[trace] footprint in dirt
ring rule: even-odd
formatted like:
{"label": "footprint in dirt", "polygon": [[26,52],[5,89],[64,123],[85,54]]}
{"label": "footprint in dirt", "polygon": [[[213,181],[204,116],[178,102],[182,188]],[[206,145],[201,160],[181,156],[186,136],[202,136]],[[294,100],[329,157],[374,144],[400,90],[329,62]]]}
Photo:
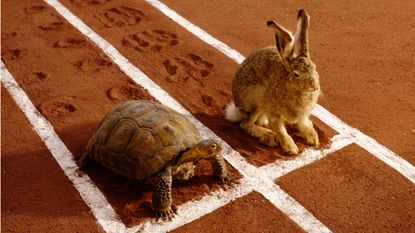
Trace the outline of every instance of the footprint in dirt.
{"label": "footprint in dirt", "polygon": [[201,82],[203,78],[207,77],[210,73],[213,67],[213,64],[199,56],[194,54],[187,54],[186,56],[182,56],[176,57],[172,59],[167,59],[162,62],[165,68],[167,73],[168,73],[167,80],[173,82],[178,82],[185,81],[191,78],[199,82]]}
{"label": "footprint in dirt", "polygon": [[76,6],[83,6],[84,1],[82,0],[69,0],[69,3]]}
{"label": "footprint in dirt", "polygon": [[87,3],[94,5],[101,5],[109,2],[112,0],[89,0],[89,2]]}
{"label": "footprint in dirt", "polygon": [[223,90],[223,89],[219,91],[219,94],[226,98],[226,99],[231,100],[232,97],[231,92],[230,90]]}
{"label": "footprint in dirt", "polygon": [[112,1],[110,0],[87,0],[89,1],[81,0],[69,0],[69,3],[76,6],[84,6],[85,3],[89,5],[102,5],[107,3]]}
{"label": "footprint in dirt", "polygon": [[34,75],[35,78],[40,81],[45,81],[47,79],[48,75],[49,74],[40,71],[39,72],[35,72]]}
{"label": "footprint in dirt", "polygon": [[8,49],[3,52],[2,53],[2,58],[4,58],[8,60],[17,60],[21,58],[22,56],[22,51],[18,49]]}
{"label": "footprint in dirt", "polygon": [[15,37],[17,34],[16,32],[13,32],[9,33],[1,33],[1,39],[4,40],[10,39]]}
{"label": "footprint in dirt", "polygon": [[32,5],[34,6],[26,7],[24,8],[24,12],[27,14],[37,14],[42,13],[48,10],[47,9],[45,6],[39,5]]}
{"label": "footprint in dirt", "polygon": [[201,98],[202,102],[207,106],[211,107],[216,105],[216,102],[212,96],[206,95],[202,95]]}
{"label": "footprint in dirt", "polygon": [[37,71],[24,76],[24,79],[21,80],[22,83],[21,84],[25,87],[32,87],[36,84],[43,82],[48,79],[48,74],[44,72],[40,71]]}
{"label": "footprint in dirt", "polygon": [[54,47],[57,48],[76,48],[81,46],[85,44],[86,42],[86,40],[82,38],[68,38],[68,39],[56,41],[54,44]]}
{"label": "footprint in dirt", "polygon": [[126,26],[135,26],[139,24],[145,15],[142,11],[134,8],[123,6],[119,6],[121,7],[115,7],[105,10],[103,13],[99,14],[95,14],[94,17],[98,19],[104,26],[108,27],[112,27],[114,26],[118,28],[122,28]]}
{"label": "footprint in dirt", "polygon": [[61,21],[55,21],[57,22],[48,23],[38,26],[38,28],[44,31],[55,30],[62,29],[64,25],[65,24]]}
{"label": "footprint in dirt", "polygon": [[109,99],[115,102],[118,102],[127,100],[131,100],[136,99],[134,100],[145,99],[149,99],[150,95],[143,88],[133,84],[128,84],[118,87],[114,87],[108,90],[107,90],[106,94]]}
{"label": "footprint in dirt", "polygon": [[169,47],[174,46],[179,44],[179,41],[177,35],[171,32],[163,30],[154,30],[150,31],[144,31],[138,34],[133,34],[123,38],[122,44],[127,47],[131,47],[140,52],[147,51],[156,52],[160,52],[163,47]]}
{"label": "footprint in dirt", "polygon": [[75,99],[68,97],[63,97],[63,98],[51,100],[45,102],[40,105],[40,110],[43,115],[48,116],[63,116],[74,113],[78,110],[78,107],[73,103]]}
{"label": "footprint in dirt", "polygon": [[110,67],[113,63],[107,59],[102,58],[99,58],[95,59],[88,59],[76,62],[74,65],[84,72],[94,72]]}

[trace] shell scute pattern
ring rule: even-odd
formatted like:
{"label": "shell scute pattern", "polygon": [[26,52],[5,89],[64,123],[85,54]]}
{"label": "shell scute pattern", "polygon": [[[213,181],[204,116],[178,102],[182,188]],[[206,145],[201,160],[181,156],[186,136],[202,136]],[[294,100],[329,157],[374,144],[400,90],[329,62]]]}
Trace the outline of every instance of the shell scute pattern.
{"label": "shell scute pattern", "polygon": [[142,179],[161,169],[165,165],[159,163],[157,157],[159,152],[162,148],[161,142],[156,139],[150,129],[142,128],[137,128],[136,134],[134,136],[127,147],[126,146],[125,154],[134,165],[131,165],[141,169],[136,169],[136,179]]}
{"label": "shell scute pattern", "polygon": [[97,143],[102,145],[106,144],[106,142],[111,132],[116,125],[116,124],[122,117],[122,116],[119,112],[115,112],[113,111],[106,116],[99,126],[97,131],[95,134],[96,141]]}
{"label": "shell scute pattern", "polygon": [[192,147],[202,139],[196,127],[180,114],[160,104],[144,101],[127,101],[117,106],[104,118],[90,142],[87,148],[90,157],[106,167],[121,175],[137,179],[144,179],[149,177],[162,170],[168,162],[173,160],[180,152]]}
{"label": "shell scute pattern", "polygon": [[153,154],[158,152],[162,147],[161,143],[155,138],[154,137],[150,129],[142,128],[137,128],[136,134],[134,136],[125,150],[128,156],[132,158],[133,159],[138,160],[144,156],[141,155],[148,154]]}
{"label": "shell scute pattern", "polygon": [[176,145],[178,143],[183,140],[182,139],[183,135],[179,132],[178,132],[176,128],[171,126],[170,122],[165,122],[152,129],[155,135],[162,144],[164,146]]}
{"label": "shell scute pattern", "polygon": [[196,127],[187,120],[186,119],[179,116],[175,116],[173,120],[169,124],[175,128],[175,129],[180,130],[180,134],[182,138],[179,143],[183,145],[182,147],[184,148],[188,148],[192,147],[197,143],[203,140],[199,132]]}
{"label": "shell scute pattern", "polygon": [[124,117],[130,117],[134,116],[135,117],[139,117],[154,109],[154,107],[152,107],[152,105],[147,102],[140,102],[138,103],[134,101],[126,101],[117,106],[113,111],[118,111]]}
{"label": "shell scute pattern", "polygon": [[109,149],[114,152],[123,152],[130,141],[136,130],[137,126],[135,122],[133,120],[129,119],[121,119],[116,126],[112,131],[110,136],[107,142],[105,143],[107,144]]}
{"label": "shell scute pattern", "polygon": [[160,124],[165,120],[163,117],[163,113],[154,109],[148,112],[143,115],[139,116],[135,116],[134,118],[138,125],[141,127],[153,128]]}
{"label": "shell scute pattern", "polygon": [[111,151],[107,151],[107,155],[108,159],[104,166],[110,169],[111,170],[115,171],[120,174],[129,178],[136,178],[136,174],[135,169],[131,166],[128,165],[132,163],[129,161],[127,156],[124,155],[126,154],[113,152]]}

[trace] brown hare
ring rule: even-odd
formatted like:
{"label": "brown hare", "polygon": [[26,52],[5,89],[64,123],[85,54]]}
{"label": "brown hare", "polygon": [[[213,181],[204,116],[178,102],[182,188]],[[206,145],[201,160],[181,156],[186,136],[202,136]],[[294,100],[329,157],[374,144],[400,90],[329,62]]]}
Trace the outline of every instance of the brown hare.
{"label": "brown hare", "polygon": [[239,126],[252,136],[259,138],[261,143],[270,146],[280,146],[288,154],[298,154],[299,149],[287,132],[286,126],[294,128],[298,131],[298,135],[306,140],[308,144],[315,146],[319,145],[318,135],[309,118],[313,107],[316,103],[320,93],[319,77],[315,65],[311,60],[308,45],[308,36],[309,16],[304,9],[298,11],[296,31],[294,35],[286,29],[273,21],[268,21],[266,25],[274,31],[276,40],[276,47],[268,47],[260,49],[246,58],[237,71],[232,84],[232,93],[233,101],[226,108],[226,119],[233,122],[241,122]]}

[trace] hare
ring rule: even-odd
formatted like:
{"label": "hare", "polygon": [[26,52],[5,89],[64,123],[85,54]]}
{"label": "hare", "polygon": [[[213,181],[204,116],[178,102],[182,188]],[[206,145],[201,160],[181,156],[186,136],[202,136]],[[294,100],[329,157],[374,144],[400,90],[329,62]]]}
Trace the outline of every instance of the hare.
{"label": "hare", "polygon": [[268,47],[260,49],[253,53],[239,67],[232,83],[232,96],[233,100],[227,107],[225,111],[226,119],[232,122],[240,122],[240,127],[253,136],[258,138],[261,143],[270,146],[280,145],[284,152],[294,155],[299,153],[299,149],[287,132],[286,127],[292,127],[298,131],[298,135],[306,140],[307,144],[318,146],[319,142],[318,134],[309,118],[313,107],[317,102],[320,92],[319,76],[315,65],[311,60],[308,45],[308,36],[309,16],[305,10],[301,9],[298,13],[296,33],[294,35],[289,31],[273,21],[268,21],[267,26],[273,30],[276,38],[276,47]]}

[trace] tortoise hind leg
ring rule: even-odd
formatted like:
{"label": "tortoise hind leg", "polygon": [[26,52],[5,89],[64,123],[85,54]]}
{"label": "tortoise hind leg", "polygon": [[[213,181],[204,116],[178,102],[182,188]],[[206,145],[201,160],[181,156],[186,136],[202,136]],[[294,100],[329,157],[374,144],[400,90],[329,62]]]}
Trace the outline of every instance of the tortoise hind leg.
{"label": "tortoise hind leg", "polygon": [[88,157],[87,152],[86,154],[85,152],[80,160],[79,165],[80,170],[84,171],[89,167],[91,163],[91,159]]}
{"label": "tortoise hind leg", "polygon": [[172,166],[168,164],[163,170],[154,176],[152,184],[153,188],[152,199],[152,206],[155,213],[156,217],[168,218],[172,218],[174,213],[171,207],[172,203],[172,196],[171,192],[172,180],[172,174],[171,176]]}

